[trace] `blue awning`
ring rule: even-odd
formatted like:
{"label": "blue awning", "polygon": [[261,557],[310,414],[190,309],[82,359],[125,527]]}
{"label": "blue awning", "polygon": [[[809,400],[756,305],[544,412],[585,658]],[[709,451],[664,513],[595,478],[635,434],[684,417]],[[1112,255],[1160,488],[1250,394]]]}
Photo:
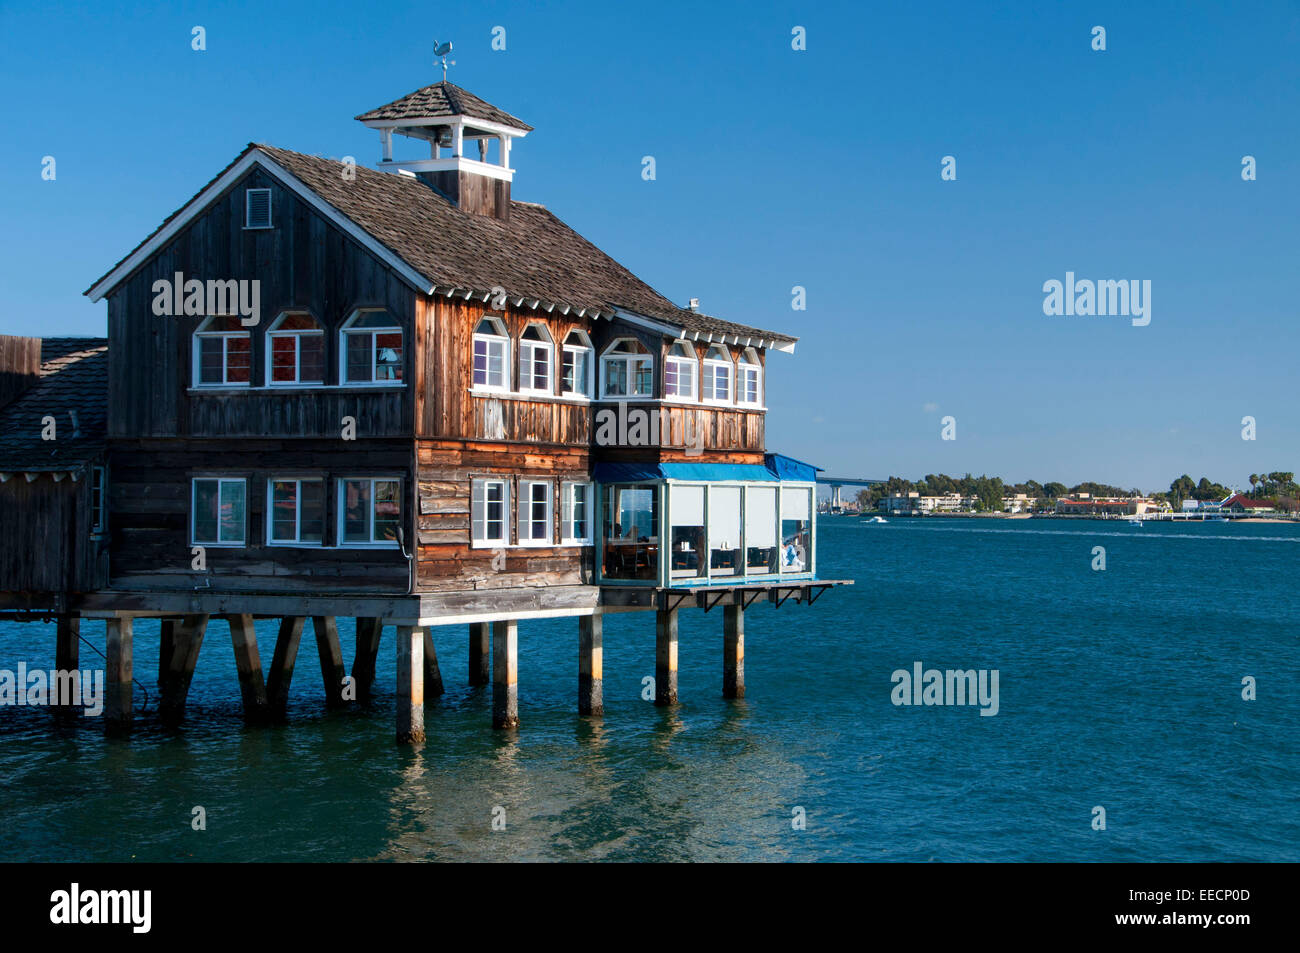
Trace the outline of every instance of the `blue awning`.
{"label": "blue awning", "polygon": [[700,463],[670,462],[660,463],[629,463],[599,462],[593,466],[593,479],[600,483],[629,483],[668,480],[707,482],[777,482],[782,479],[793,480],[813,480],[813,468],[809,468],[809,476],[783,476],[768,466],[752,464]]}
{"label": "blue awning", "polygon": [[817,473],[823,469],[781,454],[770,453],[765,455],[765,460],[767,468],[777,475],[779,479],[787,481],[815,482]]}

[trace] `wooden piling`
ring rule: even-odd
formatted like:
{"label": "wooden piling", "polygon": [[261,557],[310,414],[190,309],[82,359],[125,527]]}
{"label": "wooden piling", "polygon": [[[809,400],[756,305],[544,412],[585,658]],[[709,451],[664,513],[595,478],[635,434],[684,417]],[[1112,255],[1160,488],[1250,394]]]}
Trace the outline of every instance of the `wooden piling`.
{"label": "wooden piling", "polygon": [[299,616],[288,616],[281,619],[267,682],[268,703],[272,713],[278,717],[283,716],[286,711],[291,682],[306,618]]}
{"label": "wooden piling", "polygon": [[579,617],[579,648],[578,711],[581,716],[603,716],[603,616],[599,614]]}
{"label": "wooden piling", "polygon": [[744,663],[744,608],[740,605],[729,605],[724,607],[723,698],[738,699],[745,697]]}
{"label": "wooden piling", "polygon": [[372,695],[377,666],[377,660],[382,631],[382,622],[381,618],[365,617],[357,617],[356,622],[356,651],[352,671],[352,675],[356,688],[358,701],[369,700]]}
{"label": "wooden piling", "polygon": [[265,718],[269,711],[266,689],[252,614],[232,614],[227,616],[237,668],[245,718],[250,721],[259,721]]}
{"label": "wooden piling", "polygon": [[[56,670],[63,672],[79,671],[80,617],[61,614],[57,620],[56,651]],[[60,707],[63,712],[73,711],[73,705]]]}
{"label": "wooden piling", "polygon": [[655,704],[661,706],[678,704],[677,679],[678,632],[677,609],[673,609],[661,609],[656,611],[656,653]]}
{"label": "wooden piling", "polygon": [[173,631],[173,650],[163,682],[161,694],[160,715],[164,723],[175,724],[183,717],[188,692],[209,618],[207,615],[193,615],[184,617],[180,625]]}
{"label": "wooden piling", "polygon": [[104,707],[105,728],[111,732],[129,730],[133,717],[133,618],[128,616],[107,619],[106,656],[106,681]]}
{"label": "wooden piling", "polygon": [[421,743],[425,741],[423,681],[424,669],[423,663],[424,633],[420,627],[398,625],[396,643],[397,664],[396,683],[397,696],[396,737],[398,743]]}
{"label": "wooden piling", "polygon": [[159,657],[157,684],[161,687],[166,677],[174,649],[174,638],[175,620],[163,618],[160,622],[160,634]]}
{"label": "wooden piling", "polygon": [[468,683],[472,686],[486,686],[490,680],[490,622],[479,622],[469,624],[469,670]]}
{"label": "wooden piling", "polygon": [[519,725],[517,690],[517,620],[501,620],[492,623],[493,694],[492,702],[493,728],[515,728]]}
{"label": "wooden piling", "polygon": [[427,627],[424,631],[424,661],[425,696],[431,698],[440,696],[445,692],[432,635],[432,629]]}
{"label": "wooden piling", "polygon": [[343,696],[346,673],[337,628],[336,618],[332,616],[314,616],[313,621],[327,708],[338,708],[347,704]]}

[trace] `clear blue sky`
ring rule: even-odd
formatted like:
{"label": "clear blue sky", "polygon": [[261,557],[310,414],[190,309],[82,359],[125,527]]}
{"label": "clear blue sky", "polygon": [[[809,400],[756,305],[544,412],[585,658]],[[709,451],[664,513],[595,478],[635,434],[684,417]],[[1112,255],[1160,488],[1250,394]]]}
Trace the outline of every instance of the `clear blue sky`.
{"label": "clear blue sky", "polygon": [[[1159,490],[1184,471],[1241,486],[1252,470],[1300,470],[1300,297],[1300,5],[1207,3],[842,4],[822,3],[384,3],[168,4],[109,13],[94,6],[6,2],[0,9],[0,80],[5,88],[0,333],[104,334],[105,309],[80,293],[253,140],[373,164],[378,137],[350,117],[440,78],[431,53],[433,39],[455,41],[451,79],[537,127],[512,153],[516,198],[542,203],[673,300],[699,297],[708,313],[801,336],[796,355],[770,358],[768,446],[846,475],[988,472],[1012,480],[1095,480]],[[1045,317],[1042,284],[1070,270],[1080,277],[1152,280],[1151,325],[1138,328],[1122,317]],[[940,181],[942,156],[957,157],[957,181]],[[1241,180],[1242,156],[1257,157],[1258,181]],[[1242,416],[1258,419],[1258,440],[1241,440]],[[807,311],[790,309],[792,286],[807,288]],[[1091,50],[1092,26],[1107,28],[1107,51]],[[641,179],[641,156],[656,156],[657,180]],[[944,415],[957,418],[957,440],[939,439]],[[57,158],[57,180],[41,180],[42,156]],[[206,52],[191,51],[192,26],[206,28]],[[491,51],[492,27],[506,27],[506,51]],[[793,26],[807,28],[807,50],[791,50]]]}

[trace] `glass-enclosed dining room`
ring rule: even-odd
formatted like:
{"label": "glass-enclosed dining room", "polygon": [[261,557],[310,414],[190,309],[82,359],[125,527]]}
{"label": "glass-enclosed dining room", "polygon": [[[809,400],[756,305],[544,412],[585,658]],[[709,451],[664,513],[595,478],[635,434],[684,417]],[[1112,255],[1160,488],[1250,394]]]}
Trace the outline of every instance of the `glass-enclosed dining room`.
{"label": "glass-enclosed dining room", "polygon": [[[658,479],[601,483],[600,575],[603,581],[623,581],[664,586],[732,585],[755,579],[810,578],[814,575],[814,484],[781,481],[760,465],[682,465],[676,466],[739,476],[747,479],[725,480],[684,480],[665,475]],[[656,476],[674,471],[673,463],[653,467]],[[627,476],[640,475],[629,465],[619,465]]]}

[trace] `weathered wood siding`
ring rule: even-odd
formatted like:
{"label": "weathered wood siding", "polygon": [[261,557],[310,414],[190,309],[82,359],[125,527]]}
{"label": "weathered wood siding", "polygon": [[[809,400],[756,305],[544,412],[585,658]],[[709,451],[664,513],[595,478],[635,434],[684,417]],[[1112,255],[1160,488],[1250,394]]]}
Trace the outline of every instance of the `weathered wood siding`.
{"label": "weathered wood siding", "polygon": [[0,339],[0,407],[4,406],[37,382],[40,375],[42,346],[40,338],[3,335]]}
{"label": "weathered wood siding", "polygon": [[518,479],[543,479],[553,481],[553,538],[559,539],[560,485],[563,481],[589,481],[588,455],[584,447],[564,451],[523,449],[490,444],[419,441],[417,453],[417,490],[418,586],[421,591],[577,584],[592,582],[591,546],[503,547],[494,568],[494,551],[471,546],[470,506],[471,480],[495,476],[511,480],[511,513],[512,545],[517,539]]}
{"label": "weathered wood siding", "polygon": [[32,595],[87,592],[102,586],[106,580],[107,559],[102,540],[91,536],[91,503],[89,474],[74,482],[68,476],[55,483],[50,474],[41,474],[30,483],[22,474],[16,474],[0,484],[0,522],[6,542],[0,546],[0,593]]}
{"label": "weathered wood siding", "polygon": [[[361,403],[372,435],[395,436],[412,433],[413,388],[410,383],[414,364],[412,338],[416,293],[381,262],[262,170],[252,169],[116,289],[108,299],[110,381],[109,433],[111,437],[211,435],[317,436],[336,431],[343,408]],[[404,388],[364,391],[353,389],[307,393],[268,391],[232,394],[230,399],[190,393],[192,333],[204,318],[155,316],[153,283],[159,279],[173,280],[178,271],[188,280],[260,280],[260,323],[251,329],[253,388],[265,385],[266,329],[283,310],[308,311],[325,327],[325,384],[339,383],[339,329],[357,308],[386,308],[403,327]],[[272,229],[244,229],[246,188],[271,188]]]}
{"label": "weathered wood siding", "polygon": [[[113,441],[110,452],[109,528],[111,540],[111,583],[114,588],[190,589],[207,585],[226,591],[372,592],[405,593],[409,587],[410,566],[400,550],[335,547],[338,518],[335,478],[397,475],[403,479],[403,519],[409,538],[413,495],[410,442],[397,440],[202,440]],[[240,548],[206,547],[207,574],[191,569],[191,479],[205,475],[247,479],[246,545]],[[325,481],[325,546],[267,546],[267,479],[275,476],[323,477]]]}

